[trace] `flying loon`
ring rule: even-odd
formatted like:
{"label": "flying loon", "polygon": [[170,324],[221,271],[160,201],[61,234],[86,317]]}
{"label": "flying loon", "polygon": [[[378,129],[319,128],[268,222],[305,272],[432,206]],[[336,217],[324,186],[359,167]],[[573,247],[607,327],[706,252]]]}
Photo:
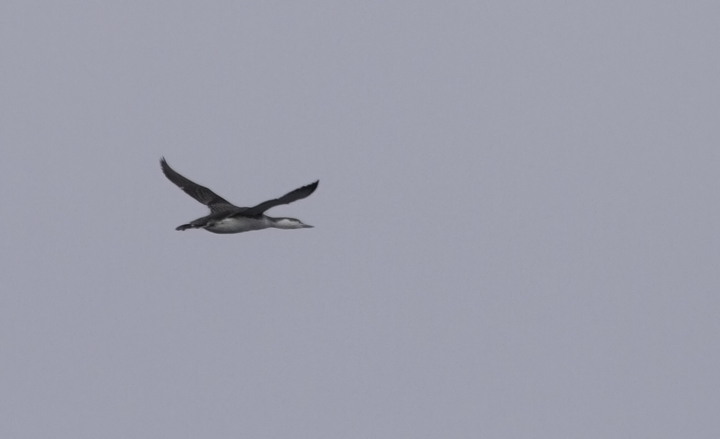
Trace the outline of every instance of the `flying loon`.
{"label": "flying loon", "polygon": [[316,190],[320,180],[292,191],[276,199],[269,200],[252,207],[237,207],[216,194],[209,189],[193,182],[176,172],[169,166],[163,156],[160,161],[163,173],[170,181],[196,200],[209,208],[211,213],[204,217],[195,220],[187,224],[180,225],[176,230],[181,231],[193,228],[202,228],[213,233],[224,234],[238,233],[269,228],[289,229],[312,228],[313,226],[305,224],[294,218],[276,218],[267,216],[263,213],[271,208],[279,205],[288,204],[307,197]]}

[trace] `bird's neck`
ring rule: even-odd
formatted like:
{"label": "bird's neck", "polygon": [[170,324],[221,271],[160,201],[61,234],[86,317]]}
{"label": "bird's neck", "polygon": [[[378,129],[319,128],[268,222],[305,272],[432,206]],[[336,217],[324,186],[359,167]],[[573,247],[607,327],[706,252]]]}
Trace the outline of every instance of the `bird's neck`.
{"label": "bird's neck", "polygon": [[271,221],[274,227],[280,229],[296,229],[302,227],[297,221],[287,218],[271,218]]}

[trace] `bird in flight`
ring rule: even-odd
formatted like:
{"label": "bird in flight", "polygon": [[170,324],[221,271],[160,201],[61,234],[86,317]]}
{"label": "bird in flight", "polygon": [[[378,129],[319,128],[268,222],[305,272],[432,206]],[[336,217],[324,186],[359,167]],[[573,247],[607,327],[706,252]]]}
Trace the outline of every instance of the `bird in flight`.
{"label": "bird in flight", "polygon": [[271,208],[279,205],[288,204],[307,197],[316,190],[319,180],[294,190],[278,198],[263,202],[253,207],[239,207],[232,204],[205,187],[197,184],[186,178],[171,168],[163,156],[160,161],[163,173],[169,180],[193,198],[210,209],[209,215],[179,226],[175,229],[180,231],[201,228],[214,233],[223,234],[237,233],[268,228],[289,229],[310,228],[314,227],[306,224],[295,218],[277,218],[268,216],[263,213]]}

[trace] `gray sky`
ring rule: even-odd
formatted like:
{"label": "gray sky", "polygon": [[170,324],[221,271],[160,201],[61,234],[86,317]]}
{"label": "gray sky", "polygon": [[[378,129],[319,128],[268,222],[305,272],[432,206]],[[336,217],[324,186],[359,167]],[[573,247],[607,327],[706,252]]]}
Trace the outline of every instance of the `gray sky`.
{"label": "gray sky", "polygon": [[[685,1],[528,2],[478,1],[249,2],[139,1],[115,2],[3,0],[0,4],[0,216],[0,438],[376,438],[720,438],[720,233],[720,85],[720,7],[717,2]],[[253,205],[320,178],[319,190],[306,200],[273,209],[271,215],[296,217],[316,228],[296,231],[270,230],[223,236],[201,231],[175,232],[174,227],[205,214],[205,209],[165,179],[157,163],[162,154],[181,173],[239,205]]]}

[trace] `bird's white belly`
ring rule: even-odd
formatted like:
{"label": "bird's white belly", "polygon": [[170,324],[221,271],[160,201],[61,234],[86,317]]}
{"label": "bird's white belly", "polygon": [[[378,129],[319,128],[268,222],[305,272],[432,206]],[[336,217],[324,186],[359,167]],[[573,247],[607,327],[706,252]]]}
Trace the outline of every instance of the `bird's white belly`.
{"label": "bird's white belly", "polygon": [[265,217],[256,218],[238,217],[232,217],[219,220],[210,225],[206,226],[205,229],[211,232],[220,234],[239,233],[248,231],[265,229],[271,226],[271,222]]}

